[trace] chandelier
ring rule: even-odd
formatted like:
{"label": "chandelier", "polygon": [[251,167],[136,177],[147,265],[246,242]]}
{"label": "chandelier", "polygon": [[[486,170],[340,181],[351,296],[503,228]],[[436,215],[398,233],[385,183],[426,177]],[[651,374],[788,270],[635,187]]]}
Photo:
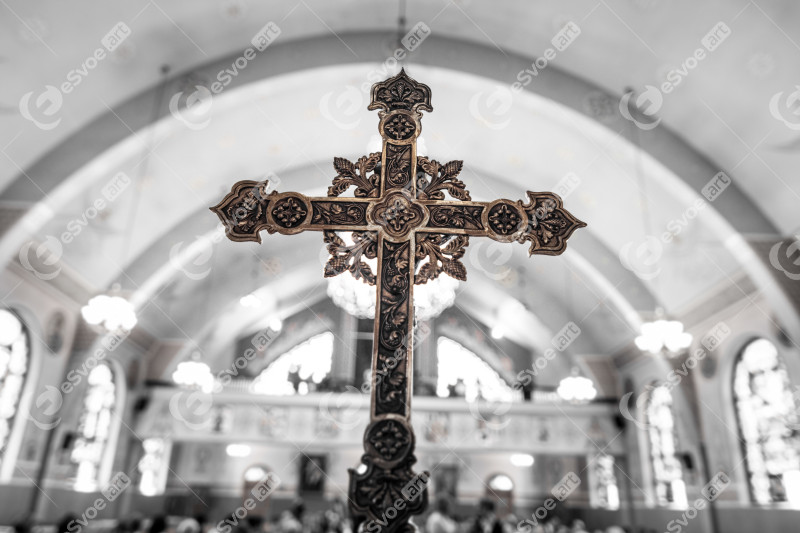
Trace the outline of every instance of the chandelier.
{"label": "chandelier", "polygon": [[[376,294],[376,286],[369,285],[348,275],[329,278],[327,293],[336,305],[350,314],[359,318],[374,318],[375,314]],[[414,287],[413,295],[416,319],[420,321],[429,320],[438,316],[446,309],[453,305],[459,282],[446,274],[442,273],[435,279]]]}
{"label": "chandelier", "polygon": [[82,307],[81,314],[86,322],[93,325],[100,325],[110,332],[121,330],[130,331],[136,326],[137,319],[134,307],[128,300],[119,296],[98,295],[90,299],[87,304]]}
{"label": "chandelier", "polygon": [[657,354],[663,353],[668,356],[673,357],[680,353],[691,345],[693,337],[689,333],[684,331],[684,326],[680,321],[670,320],[660,318],[654,321],[642,324],[641,330],[641,334],[635,338],[635,343],[639,350]]}
{"label": "chandelier", "polygon": [[579,375],[578,370],[573,368],[572,375],[561,380],[557,389],[557,393],[563,400],[575,403],[581,403],[591,401],[597,396],[597,392],[591,380],[585,377]]}
{"label": "chandelier", "polygon": [[196,351],[190,360],[180,362],[172,375],[172,379],[176,384],[187,388],[200,390],[205,393],[210,393],[214,387],[214,377],[207,364],[199,360],[199,355]]}

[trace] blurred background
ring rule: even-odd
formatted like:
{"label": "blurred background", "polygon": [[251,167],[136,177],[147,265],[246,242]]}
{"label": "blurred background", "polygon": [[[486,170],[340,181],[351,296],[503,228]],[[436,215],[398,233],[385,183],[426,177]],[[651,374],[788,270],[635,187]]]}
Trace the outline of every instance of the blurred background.
{"label": "blurred background", "polygon": [[232,243],[210,210],[239,179],[269,180],[271,189],[323,196],[335,175],[334,156],[353,160],[381,149],[377,113],[367,110],[370,86],[404,69],[432,89],[433,112],[424,114],[417,152],[441,162],[464,160],[461,178],[476,201],[526,198],[525,191],[554,191],[587,227],[574,234],[564,255],[528,257],[526,246],[473,238],[463,259],[468,282],[442,276],[415,292],[414,423],[419,471],[430,471],[430,509],[414,522],[429,533],[578,531],[786,532],[800,518],[800,245],[800,45],[800,6],[788,1],[673,2],[641,0],[555,2],[275,1],[267,5],[249,0],[34,3],[5,0],[0,7],[0,262],[0,524],[18,531],[265,531],[345,533],[358,527],[346,516],[348,469],[358,467],[367,424],[375,290],[348,275],[322,278],[329,254],[320,234],[262,235],[262,243]]}

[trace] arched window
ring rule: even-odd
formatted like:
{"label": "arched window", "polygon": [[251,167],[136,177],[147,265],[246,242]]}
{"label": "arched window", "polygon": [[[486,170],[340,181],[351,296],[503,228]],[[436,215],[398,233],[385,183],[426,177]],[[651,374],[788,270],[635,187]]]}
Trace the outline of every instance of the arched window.
{"label": "arched window", "polygon": [[76,491],[89,492],[94,491],[108,481],[116,440],[119,416],[117,402],[118,388],[113,370],[108,364],[100,363],[89,372],[87,379],[87,387],[80,416],[78,430],[71,452],[70,458],[76,469],[74,485]]}
{"label": "arched window", "polygon": [[[265,491],[271,492],[276,482],[279,482],[279,476],[269,467],[262,464],[249,466],[245,471],[243,477],[243,494],[247,495]],[[265,511],[267,502],[262,501],[261,506]]]}
{"label": "arched window", "polygon": [[619,491],[615,471],[615,461],[612,455],[602,454],[590,461],[589,477],[591,482],[590,497],[590,502],[593,507],[615,510],[619,508]]}
{"label": "arched window", "polygon": [[438,374],[437,393],[438,397],[462,396],[471,401],[481,398],[491,401],[512,401],[514,394],[513,390],[497,371],[475,353],[453,340],[446,337],[439,337],[437,343]]}
{"label": "arched window", "polygon": [[688,504],[682,466],[677,454],[677,443],[672,394],[666,385],[660,385],[652,388],[649,393],[645,406],[645,421],[648,437],[656,500],[657,504],[663,506],[673,505],[684,507]]}
{"label": "arched window", "polygon": [[510,492],[513,490],[514,486],[512,479],[508,476],[504,474],[495,474],[488,480],[487,485],[488,489],[494,491],[506,492]]}
{"label": "arched window", "polygon": [[153,496],[163,494],[166,486],[172,444],[170,440],[162,438],[147,438],[142,441],[143,455],[137,466],[140,473],[139,489],[142,494],[146,496]]}
{"label": "arched window", "polygon": [[15,421],[18,413],[26,379],[29,367],[30,347],[28,332],[17,315],[5,309],[0,309],[0,467],[4,472],[9,470],[3,467],[6,461],[13,460],[8,452]]}
{"label": "arched window", "polygon": [[750,490],[754,501],[761,504],[790,501],[797,502],[800,496],[798,481],[800,477],[800,424],[797,419],[798,406],[785,365],[774,344],[765,339],[757,339],[747,344],[740,354],[735,366],[733,388],[735,406],[747,468]]}
{"label": "arched window", "polygon": [[252,388],[253,392],[261,394],[282,395],[305,394],[309,392],[309,383],[318,384],[331,372],[333,351],[334,336],[330,331],[314,336],[279,356],[260,373],[253,382]]}
{"label": "arched window", "polygon": [[513,496],[514,484],[512,479],[506,474],[499,473],[493,475],[487,480],[486,485],[485,493],[484,497],[493,501],[495,505],[495,511],[498,516],[503,517],[507,516],[510,511],[513,507]]}

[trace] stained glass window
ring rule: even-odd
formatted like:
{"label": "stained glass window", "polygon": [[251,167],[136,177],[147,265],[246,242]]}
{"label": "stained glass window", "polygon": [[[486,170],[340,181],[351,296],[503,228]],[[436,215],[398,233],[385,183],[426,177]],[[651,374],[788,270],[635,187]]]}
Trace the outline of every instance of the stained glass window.
{"label": "stained glass window", "polygon": [[112,431],[115,426],[117,388],[113,372],[109,366],[101,363],[90,371],[87,378],[88,386],[85,395],[77,433],[70,457],[72,463],[76,465],[75,486],[76,491],[91,492],[103,483],[103,468],[109,450],[108,446],[112,436]]}
{"label": "stained glass window", "polygon": [[464,397],[470,402],[480,398],[490,401],[511,401],[514,396],[514,391],[499,374],[484,360],[472,351],[453,340],[446,337],[439,337],[437,343],[438,374],[437,393],[439,397],[459,396]]}
{"label": "stained glass window", "polygon": [[144,495],[149,496],[153,496],[163,494],[166,484],[168,472],[168,463],[170,459],[171,445],[171,441],[163,438],[147,438],[142,441],[144,454],[138,465],[138,469],[141,475],[139,483],[140,492]]}
{"label": "stained glass window", "polygon": [[781,502],[800,503],[800,487],[797,482],[800,477],[800,424],[797,397],[792,387],[786,367],[774,344],[765,339],[758,339],[747,344],[740,354],[735,367],[733,388],[736,410],[747,468],[751,494],[755,502],[762,504]]}
{"label": "stained glass window", "polygon": [[592,506],[611,510],[615,510],[619,508],[619,491],[615,474],[615,465],[614,456],[603,454],[594,459],[591,463],[590,475],[591,483],[590,499]]}
{"label": "stained glass window", "polygon": [[0,309],[0,465],[5,458],[23,390],[28,370],[29,360],[29,341],[27,331],[17,315],[5,309]]}
{"label": "stained glass window", "polygon": [[300,344],[278,357],[257,376],[252,385],[253,392],[261,394],[280,395],[307,394],[313,387],[317,385],[331,372],[333,351],[334,336],[330,331],[315,336]]}
{"label": "stained glass window", "polygon": [[647,429],[655,493],[655,500],[658,505],[667,506],[673,505],[683,507],[687,505],[686,490],[681,463],[677,455],[677,443],[672,394],[667,386],[661,385],[651,388],[645,406],[645,420]]}

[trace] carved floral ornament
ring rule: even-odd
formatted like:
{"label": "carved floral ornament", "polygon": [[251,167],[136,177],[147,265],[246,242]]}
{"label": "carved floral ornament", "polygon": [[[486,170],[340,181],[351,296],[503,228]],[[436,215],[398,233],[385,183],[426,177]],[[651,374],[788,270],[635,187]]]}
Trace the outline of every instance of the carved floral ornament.
{"label": "carved floral ornament", "polygon": [[426,211],[421,205],[413,201],[404,191],[390,193],[380,202],[373,205],[371,211],[368,211],[368,217],[372,219],[373,223],[382,227],[391,237],[403,237],[424,223],[426,216]]}
{"label": "carved floral ornament", "polygon": [[398,112],[386,117],[382,122],[382,128],[385,135],[395,141],[404,141],[417,136],[419,129],[416,124],[416,117],[402,112]]}
{"label": "carved floral ornament", "polygon": [[284,228],[294,228],[299,226],[306,219],[308,212],[304,202],[298,197],[289,196],[273,202],[274,206],[271,211],[271,215],[276,224]]}
{"label": "carved floral ornament", "polygon": [[[473,201],[459,175],[463,167],[462,160],[443,163],[416,154],[416,140],[421,132],[421,111],[432,112],[430,87],[413,80],[403,70],[397,75],[373,86],[369,110],[379,110],[382,150],[352,161],[338,156],[333,160],[335,175],[326,197],[308,197],[298,193],[268,192],[268,182],[243,181],[236,184],[218,205],[211,208],[219,217],[232,241],[260,241],[261,230],[289,235],[305,231],[322,231],[330,257],[323,270],[326,278],[348,273],[368,284],[376,285],[375,340],[372,357],[373,381],[370,419],[364,438],[363,469],[350,471],[349,501],[353,514],[377,521],[414,481],[428,474],[415,474],[414,436],[408,407],[412,389],[414,307],[412,297],[412,285],[426,283],[445,273],[458,280],[466,280],[466,268],[461,261],[472,237],[487,237],[500,242],[530,242],[529,254],[557,255],[563,252],[570,234],[585,224],[566,211],[559,196],[546,192],[527,192],[527,201],[497,200],[490,202]],[[409,532],[412,528],[407,519],[425,510],[428,492],[417,486],[415,499],[382,529],[383,533]],[[367,263],[377,261],[377,273]],[[341,196],[351,190],[353,197]]]}

